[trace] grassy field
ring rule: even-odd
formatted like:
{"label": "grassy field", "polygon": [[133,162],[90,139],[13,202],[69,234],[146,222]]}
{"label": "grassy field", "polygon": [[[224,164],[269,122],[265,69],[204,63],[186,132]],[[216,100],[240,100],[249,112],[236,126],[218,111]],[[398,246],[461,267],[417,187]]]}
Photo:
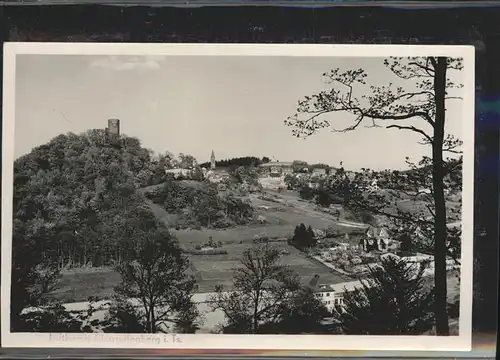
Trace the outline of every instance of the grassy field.
{"label": "grassy field", "polygon": [[52,293],[53,297],[66,303],[86,301],[90,297],[95,297],[99,299],[109,299],[114,293],[113,288],[120,282],[120,277],[118,273],[108,268],[95,268],[93,269],[76,269],[63,272],[62,277],[57,289]]}
{"label": "grassy field", "polygon": [[[254,236],[264,234],[272,238],[286,238],[292,235],[296,225],[303,223],[316,229],[336,228],[342,233],[350,234],[354,231],[359,231],[359,227],[351,225],[339,223],[334,216],[317,210],[314,204],[300,200],[295,192],[266,190],[264,194],[251,194],[250,199],[258,216],[265,218],[265,223],[238,227],[222,230],[209,229],[195,230],[172,230],[173,234],[177,237],[181,246],[187,250],[193,250],[195,246],[205,244],[211,236],[214,241],[222,243],[222,249],[228,252],[223,255],[190,255],[192,265],[191,270],[197,281],[199,292],[212,292],[217,283],[230,288],[234,271],[244,250],[251,245]],[[58,298],[68,302],[86,301],[90,295],[100,298],[110,297],[113,293],[113,288],[119,281],[119,275],[110,269],[77,269],[63,274],[58,290],[53,294]],[[315,274],[319,275],[322,283],[334,284],[352,279],[333,272],[325,266],[316,261],[310,259],[291,246],[285,241],[281,241],[274,244],[287,252],[281,260],[298,273],[304,282],[309,281]],[[173,218],[161,207],[149,201],[149,205],[157,218],[171,227]],[[415,207],[414,212],[421,208],[422,204],[406,201],[401,204],[409,209]],[[351,236],[347,242],[354,243],[359,242],[359,236]],[[342,236],[338,241],[346,241]]]}
{"label": "grassy field", "polygon": [[[220,255],[191,255],[192,271],[196,278],[199,287],[198,292],[212,292],[216,284],[221,284],[226,287],[230,287],[234,270],[238,265],[243,251],[251,245],[254,236],[265,234],[270,237],[280,237],[285,238],[292,235],[296,225],[304,223],[318,229],[331,228],[336,228],[347,233],[352,232],[356,227],[339,225],[333,216],[315,210],[314,205],[299,200],[297,196],[290,192],[281,194],[269,192],[262,199],[257,195],[252,195],[251,200],[258,214],[266,218],[267,224],[258,225],[242,226],[224,230],[205,229],[201,230],[172,230],[173,234],[177,237],[181,246],[187,250],[192,250],[197,245],[201,245],[207,242],[210,236],[214,240],[223,244],[221,249],[226,250],[228,254]],[[87,300],[89,296],[104,298],[112,295],[114,286],[119,282],[119,275],[110,269],[99,269],[93,270],[79,269],[64,273],[58,289],[54,294],[57,298],[75,302]],[[308,281],[316,274],[320,276],[321,282],[332,284],[351,280],[347,277],[334,273],[323,265],[313,260],[309,259],[285,241],[281,241],[274,244],[289,253],[282,258],[283,263],[288,265],[299,274],[304,282]],[[149,204],[156,216],[167,224],[171,224],[171,215],[164,211],[160,206]]]}
{"label": "grassy field", "polygon": [[[403,195],[403,199],[397,201],[397,206],[401,211],[414,214],[418,214],[426,216],[431,216],[431,214],[427,207],[428,203],[421,199],[414,199]],[[461,203],[460,201],[461,193],[457,193],[459,194],[448,195],[446,199],[446,203],[448,222],[452,222],[458,220],[457,214],[460,214],[461,210]]]}
{"label": "grassy field", "polygon": [[[417,214],[423,214],[426,216],[432,215],[426,207],[427,203],[423,201],[403,200],[398,202],[398,206],[401,211],[406,212]],[[458,202],[448,201],[446,205],[447,207],[447,215],[450,220],[448,221],[455,221],[453,210],[457,210],[460,211],[460,205]]]}
{"label": "grassy field", "polygon": [[[220,284],[229,287],[233,276],[233,270],[237,265],[244,250],[250,246],[254,236],[265,234],[270,237],[286,238],[292,235],[296,225],[303,223],[319,229],[333,227],[349,233],[357,228],[344,226],[337,223],[333,216],[315,210],[314,205],[299,200],[297,196],[290,192],[267,192],[263,195],[251,195],[252,205],[256,208],[257,214],[262,216],[266,219],[267,223],[263,225],[242,226],[225,230],[214,230],[210,229],[198,230],[180,230],[174,232],[180,243],[185,249],[191,249],[195,246],[207,242],[209,237],[223,244],[222,249],[229,253],[224,255],[193,255],[191,259],[198,283],[200,292],[208,292],[213,291],[215,285]],[[282,257],[283,263],[288,265],[299,274],[304,281],[308,281],[316,274],[320,275],[321,282],[332,284],[350,280],[348,278],[335,273],[323,265],[309,259],[284,241],[274,244],[290,254]]]}
{"label": "grassy field", "polygon": [[[110,269],[104,268],[97,269],[80,269],[64,272],[58,288],[54,293],[55,297],[66,302],[75,302],[86,301],[91,295],[100,299],[111,297],[113,293],[113,288],[120,280],[119,274]],[[223,246],[229,254],[217,255],[192,255],[190,259],[192,264],[191,270],[197,280],[198,292],[212,292],[217,284],[221,284],[226,288],[230,289],[235,268],[239,266],[239,260],[244,250],[249,247],[250,243],[246,242],[241,244],[235,243]],[[279,248],[285,250],[290,254],[284,254],[281,261],[299,274],[303,283],[308,282],[315,274],[319,275],[322,283],[333,284],[351,280],[350,278],[333,272],[318,262],[310,259],[285,242],[274,243]]]}
{"label": "grassy field", "polygon": [[[214,290],[215,285],[220,284],[230,289],[235,268],[239,266],[239,260],[243,252],[251,244],[247,243],[242,244],[233,244],[222,247],[229,252],[224,255],[212,255],[192,256],[191,259],[198,283],[199,288],[199,292],[210,292]],[[349,278],[333,272],[322,264],[308,258],[293,247],[284,242],[274,244],[279,248],[287,251],[288,254],[283,255],[281,259],[282,263],[287,265],[293,270],[300,275],[302,282],[308,282],[316,274],[320,276],[320,281],[324,283],[333,284],[350,280]]]}

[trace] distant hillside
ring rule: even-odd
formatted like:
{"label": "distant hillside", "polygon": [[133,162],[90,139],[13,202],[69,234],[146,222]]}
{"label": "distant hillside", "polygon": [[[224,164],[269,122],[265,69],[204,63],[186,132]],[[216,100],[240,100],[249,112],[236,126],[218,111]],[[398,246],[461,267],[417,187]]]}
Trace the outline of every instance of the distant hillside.
{"label": "distant hillside", "polygon": [[[258,166],[265,163],[270,162],[270,159],[266,157],[260,158],[248,156],[244,157],[233,158],[216,161],[216,167],[227,167],[252,166]],[[206,162],[199,165],[206,168],[210,167],[210,162]]]}

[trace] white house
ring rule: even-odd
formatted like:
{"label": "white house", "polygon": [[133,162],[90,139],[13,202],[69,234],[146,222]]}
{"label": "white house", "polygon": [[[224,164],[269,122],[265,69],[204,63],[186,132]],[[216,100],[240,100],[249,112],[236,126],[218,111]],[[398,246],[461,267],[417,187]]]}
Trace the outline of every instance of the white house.
{"label": "white house", "polygon": [[230,179],[230,175],[227,171],[217,170],[208,170],[204,175],[205,179],[210,182],[213,183],[219,184],[224,181]]}
{"label": "white house", "polygon": [[326,174],[326,169],[324,168],[313,168],[312,173],[312,175],[319,176],[325,176]]}
{"label": "white house", "polygon": [[320,299],[327,309],[331,311],[337,306],[341,307],[344,303],[344,294],[362,286],[361,282],[357,281],[345,282],[331,285],[325,284],[318,284],[319,279],[319,275],[315,275],[309,284],[310,288],[314,291],[316,298]]}
{"label": "white house", "polygon": [[378,181],[377,179],[373,179],[370,184],[366,187],[366,190],[369,192],[374,192],[379,190]]}
{"label": "white house", "polygon": [[190,177],[192,174],[193,170],[189,169],[177,168],[173,169],[166,169],[165,172],[167,175],[171,175],[176,179],[182,176],[183,177]]}
{"label": "white house", "polygon": [[334,289],[329,285],[323,284],[319,284],[315,286],[314,292],[316,297],[321,300],[321,301],[325,306],[328,310],[332,310],[336,305],[340,305],[344,302],[340,303],[340,297],[336,294]]}

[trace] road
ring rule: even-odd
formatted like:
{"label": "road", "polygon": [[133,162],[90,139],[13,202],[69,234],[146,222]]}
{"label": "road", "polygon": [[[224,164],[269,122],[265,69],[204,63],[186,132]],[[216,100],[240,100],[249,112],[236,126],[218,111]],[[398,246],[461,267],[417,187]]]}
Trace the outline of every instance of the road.
{"label": "road", "polygon": [[[192,299],[194,303],[196,303],[199,311],[202,317],[203,324],[198,332],[201,333],[208,333],[218,325],[224,322],[224,315],[221,310],[212,311],[208,304],[209,297],[215,293],[198,293],[193,295]],[[104,300],[93,303],[93,308],[97,309],[93,314],[91,320],[98,320],[103,321],[109,308],[111,301]],[[89,308],[90,302],[78,302],[74,303],[62,304],[68,312],[84,312]],[[130,302],[137,307],[141,306],[140,301],[136,299],[131,299]]]}

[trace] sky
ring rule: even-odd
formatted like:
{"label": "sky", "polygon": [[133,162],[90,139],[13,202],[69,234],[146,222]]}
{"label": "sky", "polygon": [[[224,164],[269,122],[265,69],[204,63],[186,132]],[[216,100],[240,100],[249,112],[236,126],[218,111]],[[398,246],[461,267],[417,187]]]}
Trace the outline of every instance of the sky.
{"label": "sky", "polygon": [[[33,55],[17,55],[16,66],[15,152],[16,158],[49,141],[61,133],[80,133],[92,128],[106,128],[108,118],[120,118],[121,133],[140,139],[142,145],[158,153],[167,152],[192,154],[201,163],[209,160],[213,149],[217,159],[245,156],[268,157],[281,162],[297,160],[339,166],[341,161],[346,169],[357,170],[363,167],[375,169],[405,169],[405,156],[418,160],[424,155],[430,155],[430,147],[417,144],[421,137],[413,132],[363,127],[348,133],[335,133],[326,129],[305,139],[292,137],[292,128],[285,126],[284,120],[295,113],[298,99],[332,87],[323,82],[321,74],[334,68],[362,68],[366,70],[368,85],[382,85],[398,81],[384,65],[382,58],[369,57],[345,58],[338,57],[262,56],[245,57],[241,56],[147,56]],[[463,102],[451,99],[447,104],[447,131],[461,138]],[[336,128],[352,124],[353,117],[344,113],[337,113],[327,117]],[[456,77],[460,83],[462,74],[458,73]],[[365,88],[355,88],[363,94]],[[405,86],[414,86],[405,80]]]}

